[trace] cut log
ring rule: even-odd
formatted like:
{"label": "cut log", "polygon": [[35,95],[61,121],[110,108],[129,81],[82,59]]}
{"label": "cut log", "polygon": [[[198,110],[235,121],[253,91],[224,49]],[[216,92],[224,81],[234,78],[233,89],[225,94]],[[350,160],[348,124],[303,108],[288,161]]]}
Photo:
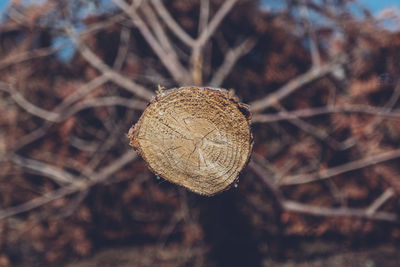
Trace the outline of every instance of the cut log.
{"label": "cut log", "polygon": [[210,196],[225,190],[235,183],[239,174],[248,162],[252,150],[253,142],[250,124],[251,115],[247,107],[239,102],[225,89],[194,87],[190,86],[160,92],[150,103],[139,120],[129,131],[130,145],[136,149],[145,161],[150,170],[157,175],[199,194]]}

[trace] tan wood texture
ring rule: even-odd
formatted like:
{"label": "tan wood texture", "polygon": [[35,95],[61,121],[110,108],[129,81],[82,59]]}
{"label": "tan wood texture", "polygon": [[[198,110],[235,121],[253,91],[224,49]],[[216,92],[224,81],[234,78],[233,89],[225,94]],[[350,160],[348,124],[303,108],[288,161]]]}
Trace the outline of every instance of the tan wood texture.
{"label": "tan wood texture", "polygon": [[213,88],[184,87],[177,89],[173,89],[162,92],[148,105],[138,122],[129,130],[130,145],[135,148],[146,162],[150,170],[156,174],[172,182],[185,187],[194,192],[205,195],[213,195],[229,188],[236,180],[240,172],[248,162],[252,148],[252,136],[250,124],[250,113],[244,105],[236,101],[227,90]]}

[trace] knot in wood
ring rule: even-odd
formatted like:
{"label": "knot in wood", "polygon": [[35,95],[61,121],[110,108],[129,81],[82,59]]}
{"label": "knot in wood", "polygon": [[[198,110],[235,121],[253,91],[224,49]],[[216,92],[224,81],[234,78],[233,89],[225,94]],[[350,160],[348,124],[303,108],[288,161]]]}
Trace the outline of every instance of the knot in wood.
{"label": "knot in wood", "polygon": [[130,145],[136,149],[145,161],[152,172],[172,182],[185,187],[194,192],[205,195],[213,195],[229,188],[236,180],[240,172],[248,162],[252,148],[252,136],[250,124],[250,113],[247,107],[236,100],[227,90],[214,88],[182,87],[161,92],[150,103],[139,120],[129,131]]}

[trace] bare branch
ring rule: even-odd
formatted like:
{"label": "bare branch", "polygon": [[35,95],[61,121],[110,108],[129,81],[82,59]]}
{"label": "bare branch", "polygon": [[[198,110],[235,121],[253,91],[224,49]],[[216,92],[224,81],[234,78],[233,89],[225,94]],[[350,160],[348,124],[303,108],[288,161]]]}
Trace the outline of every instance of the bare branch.
{"label": "bare branch", "polygon": [[121,0],[113,0],[114,3],[124,11],[127,15],[131,17],[133,23],[139,30],[144,38],[166,68],[178,83],[183,84],[190,82],[188,79],[190,77],[187,72],[182,66],[180,62],[171,54],[164,50],[156,39],[151,32],[147,26],[137,13],[136,10],[123,1]]}
{"label": "bare branch", "polygon": [[203,82],[203,55],[202,51],[199,47],[195,47],[192,49],[191,60],[191,70],[192,78],[194,85],[201,86]]}
{"label": "bare branch", "polygon": [[61,198],[65,196],[89,189],[93,185],[103,182],[112,175],[121,169],[127,164],[137,158],[137,153],[131,150],[126,152],[119,158],[115,160],[107,166],[102,169],[91,178],[91,180],[81,181],[77,181],[70,185],[66,186],[43,195],[43,196],[34,199],[22,204],[12,207],[0,211],[0,220],[37,208],[57,199]]}
{"label": "bare branch", "polygon": [[146,16],[148,21],[152,28],[159,42],[159,43],[167,53],[171,54],[175,59],[178,62],[178,58],[176,53],[173,48],[171,43],[159,21],[156,15],[153,11],[150,5],[146,2],[145,2],[141,4],[141,9]]}
{"label": "bare branch", "polygon": [[73,33],[72,29],[66,29],[72,39],[77,45],[78,49],[83,57],[95,68],[101,72],[107,77],[120,86],[142,98],[147,100],[151,100],[154,95],[152,92],[141,86],[129,79],[124,76],[113,70],[108,66],[92,51],[79,39],[79,36],[77,36]]}
{"label": "bare branch", "polygon": [[307,6],[303,5],[302,6],[300,10],[301,14],[302,15],[306,30],[308,32],[310,44],[311,55],[313,66],[318,67],[321,65],[321,57],[319,52],[317,38],[311,22],[309,16],[309,14]]}
{"label": "bare branch", "polygon": [[57,183],[63,185],[70,184],[76,181],[75,177],[68,172],[49,164],[33,159],[23,157],[16,154],[14,154],[8,158],[15,164],[23,168],[30,170],[45,176],[53,180]]}
{"label": "bare branch", "polygon": [[23,52],[5,57],[4,59],[0,61],[0,70],[10,66],[11,65],[16,64],[36,58],[45,57],[53,54],[60,50],[63,47],[59,47],[41,48]]}
{"label": "bare branch", "polygon": [[224,61],[222,64],[215,73],[211,80],[210,85],[216,87],[220,87],[225,78],[226,78],[240,57],[241,57],[249,52],[255,45],[257,41],[255,38],[248,38],[234,48],[230,50],[226,53]]}
{"label": "bare branch", "polygon": [[184,31],[180,26],[173,18],[163,4],[161,0],[151,0],[151,2],[160,17],[163,19],[165,23],[174,34],[184,43],[189,47],[193,47],[195,43],[195,40]]}
{"label": "bare branch", "polygon": [[0,210],[0,220],[25,212],[29,211],[36,208],[44,205],[50,202],[63,197],[74,193],[80,190],[74,185],[70,185],[68,186],[64,186],[59,189],[43,195],[34,199],[19,205],[2,210]]}
{"label": "bare branch", "polygon": [[395,192],[393,189],[394,188],[389,188],[387,189],[367,208],[366,213],[371,216],[372,215],[377,212],[378,209],[387,201],[392,197],[394,196]]}
{"label": "bare branch", "polygon": [[[344,217],[352,217],[371,220],[384,221],[394,223],[400,223],[400,217],[394,213],[384,212],[376,212],[377,208],[383,204],[389,197],[391,197],[393,192],[390,191],[386,192],[373,203],[369,208],[365,209],[342,207],[339,208],[323,207],[305,204],[285,199],[277,187],[272,182],[268,175],[263,171],[262,167],[253,161],[250,161],[248,166],[256,175],[260,177],[266,186],[268,193],[273,195],[277,206],[281,209],[287,212],[294,212],[316,216],[337,217],[337,216]],[[370,211],[372,206],[374,210],[373,212]]]}
{"label": "bare branch", "polygon": [[126,27],[122,27],[120,35],[120,42],[115,60],[113,65],[113,69],[117,71],[121,70],[121,69],[129,51],[129,41],[131,34],[131,33],[130,29]]}
{"label": "bare branch", "polygon": [[363,105],[352,105],[350,106],[329,106],[298,110],[285,112],[280,112],[273,114],[255,114],[252,118],[252,123],[266,123],[279,121],[284,120],[288,120],[298,118],[304,118],[321,115],[335,113],[357,113],[366,114],[385,117],[389,119],[396,119],[400,118],[400,112],[392,112],[384,108],[379,108],[371,106]]}
{"label": "bare branch", "polygon": [[261,112],[263,110],[275,104],[287,96],[300,88],[304,85],[312,81],[322,77],[330,73],[340,66],[340,63],[336,62],[319,67],[315,68],[314,67],[305,73],[291,80],[282,87],[275,92],[270,94],[264,98],[254,101],[250,103],[250,108],[253,113]]}
{"label": "bare branch", "polygon": [[[61,110],[58,112],[45,110],[33,104],[27,100],[20,94],[16,91],[10,94],[14,100],[24,109],[28,112],[35,116],[39,117],[50,122],[61,122],[73,115],[85,109],[94,107],[111,106],[124,106],[128,108],[140,110],[144,110],[147,103],[139,100],[133,99],[129,99],[115,96],[98,98],[87,99],[68,108],[60,109],[55,107],[55,110]],[[0,90],[2,90],[1,86]]]}
{"label": "bare branch", "polygon": [[238,0],[226,0],[214,16],[208,25],[205,27],[203,31],[195,42],[195,46],[199,47],[203,47],[205,44],[214,33],[217,28],[225,17],[233,7]]}
{"label": "bare branch", "polygon": [[288,176],[283,177],[278,183],[280,185],[291,185],[307,183],[324,179],[330,178],[337,175],[347,172],[359,169],[376,164],[395,159],[400,157],[400,149],[390,151],[386,152],[354,161],[335,167],[324,170],[318,171],[313,173],[303,174]]}
{"label": "bare branch", "polygon": [[36,116],[49,121],[56,122],[59,115],[60,114],[49,111],[43,109],[35,105],[28,101],[11,85],[7,86],[9,87],[0,87],[0,90],[8,92],[16,103],[28,112]]}
{"label": "bare branch", "polygon": [[[82,97],[103,84],[109,80],[109,78],[103,75],[98,77],[85,84],[73,93],[65,98],[62,103],[55,108],[53,112],[58,114],[62,114],[65,109],[70,105],[77,101]],[[47,121],[47,123],[39,128],[24,136],[20,138],[19,143],[13,148],[15,152],[16,151],[46,135],[47,131],[53,123]]]}
{"label": "bare branch", "polygon": [[284,198],[279,189],[273,182],[273,179],[264,171],[262,167],[253,160],[250,160],[248,167],[258,176],[262,179],[267,188],[268,192],[269,193],[273,196],[276,201],[277,206],[281,209],[283,208],[282,202],[284,201]]}
{"label": "bare branch", "polygon": [[210,9],[210,0],[204,0],[200,1],[200,8],[199,21],[198,30],[198,34],[202,34],[201,33],[207,25],[208,24]]}
{"label": "bare branch", "polygon": [[[289,120],[289,122],[305,132],[318,139],[322,141],[327,143],[331,148],[338,150],[343,150],[348,148],[348,142],[339,142],[330,136],[325,130],[318,128],[311,124],[298,118],[294,118]],[[287,112],[286,110],[280,103],[276,103],[275,106],[279,109],[281,113],[283,113]]]}
{"label": "bare branch", "polygon": [[[192,80],[194,85],[201,86],[203,85],[204,61],[204,57],[203,48],[194,44],[192,47],[191,57],[190,61],[191,67]],[[198,29],[199,36],[205,29],[207,27],[209,15],[209,0],[204,0],[206,1],[201,1],[200,6],[199,22]]]}
{"label": "bare branch", "polygon": [[[390,98],[387,103],[383,106],[383,109],[389,113],[391,111],[398,101],[400,97],[400,78],[396,83],[394,90]],[[366,133],[371,134],[378,126],[383,120],[383,118],[381,117],[376,117],[375,120],[370,123],[369,124],[366,128]]]}
{"label": "bare branch", "polygon": [[122,12],[115,15],[113,15],[106,19],[99,22],[93,23],[89,25],[88,26],[84,31],[79,34],[81,38],[85,38],[88,35],[92,35],[97,32],[103,29],[116,24],[122,22],[127,19],[123,12]]}
{"label": "bare branch", "polygon": [[147,102],[142,101],[134,99],[130,99],[121,97],[113,96],[108,97],[94,98],[84,100],[81,102],[76,104],[69,109],[65,110],[64,114],[60,114],[58,121],[62,121],[76,113],[80,111],[88,108],[108,106],[123,106],[132,109],[140,110],[144,110],[147,106]]}
{"label": "bare branch", "polygon": [[304,204],[292,201],[287,200],[283,202],[283,206],[286,211],[295,212],[304,214],[308,214],[316,216],[333,217],[350,217],[380,221],[384,221],[398,224],[400,221],[400,217],[394,213],[382,212],[377,212],[373,214],[368,214],[366,210],[367,209],[349,208],[342,207],[338,208],[330,208]]}
{"label": "bare branch", "polygon": [[105,75],[101,75],[97,77],[84,84],[71,94],[65,97],[63,101],[52,111],[55,112],[61,113],[66,108],[76,102],[83,98],[83,97],[104,84],[109,81],[109,78]]}

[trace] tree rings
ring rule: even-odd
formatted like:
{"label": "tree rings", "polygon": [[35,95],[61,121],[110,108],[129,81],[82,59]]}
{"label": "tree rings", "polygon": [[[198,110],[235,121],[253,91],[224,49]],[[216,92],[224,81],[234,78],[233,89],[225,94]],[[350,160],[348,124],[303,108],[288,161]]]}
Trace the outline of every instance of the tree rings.
{"label": "tree rings", "polygon": [[159,93],[150,103],[139,120],[129,131],[130,145],[136,149],[145,161],[151,171],[169,181],[185,187],[194,192],[205,195],[212,195],[227,189],[234,183],[242,169],[247,165],[252,149],[252,136],[250,124],[250,113],[246,106],[238,102],[228,91],[223,89],[194,87],[190,86],[177,89],[172,89]]}

